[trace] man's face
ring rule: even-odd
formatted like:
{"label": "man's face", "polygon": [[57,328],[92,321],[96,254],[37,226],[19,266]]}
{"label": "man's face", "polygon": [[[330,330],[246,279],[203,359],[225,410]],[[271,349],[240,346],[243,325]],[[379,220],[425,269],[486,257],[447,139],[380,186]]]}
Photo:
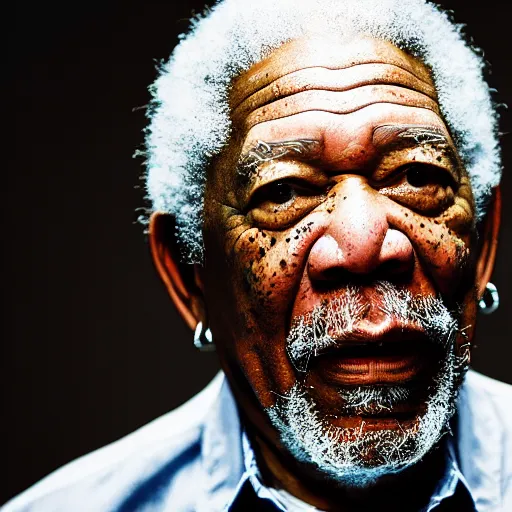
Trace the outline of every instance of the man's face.
{"label": "man's face", "polygon": [[400,469],[421,457],[437,440],[451,414],[461,363],[456,356],[471,337],[475,318],[474,280],[474,214],[471,187],[440,111],[433,82],[426,67],[387,42],[365,39],[343,42],[326,39],[306,39],[289,42],[236,80],[230,94],[233,131],[230,142],[208,176],[205,200],[205,265],[203,278],[210,323],[223,365],[248,417],[270,419],[283,444],[297,459],[312,463],[336,479],[364,474],[373,479],[379,472]]}

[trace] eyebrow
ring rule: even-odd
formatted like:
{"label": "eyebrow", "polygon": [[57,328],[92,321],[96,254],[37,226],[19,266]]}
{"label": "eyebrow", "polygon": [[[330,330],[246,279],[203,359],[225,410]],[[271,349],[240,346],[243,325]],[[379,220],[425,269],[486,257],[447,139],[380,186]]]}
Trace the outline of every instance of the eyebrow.
{"label": "eyebrow", "polygon": [[291,157],[300,160],[312,160],[320,155],[322,145],[320,141],[312,139],[298,139],[293,140],[274,142],[267,142],[258,140],[254,146],[239,159],[237,166],[237,176],[241,182],[246,183],[250,181],[256,174],[261,163],[274,161]]}
{"label": "eyebrow", "polygon": [[[237,164],[236,174],[240,183],[245,185],[254,179],[257,174],[260,164],[292,157],[297,160],[310,161],[319,157],[323,146],[321,141],[313,139],[298,139],[293,140],[274,142],[266,142],[259,139],[254,146],[241,156]],[[372,135],[372,143],[382,152],[400,149],[412,148],[427,144],[445,152],[454,165],[458,170],[459,164],[459,157],[449,140],[442,130],[436,127],[412,125],[382,125],[375,128]]]}
{"label": "eyebrow", "polygon": [[381,152],[396,149],[403,149],[426,145],[432,146],[436,149],[443,150],[458,168],[459,162],[459,157],[449,140],[442,130],[436,127],[429,126],[407,125],[383,125],[374,129],[372,137],[372,142]]}

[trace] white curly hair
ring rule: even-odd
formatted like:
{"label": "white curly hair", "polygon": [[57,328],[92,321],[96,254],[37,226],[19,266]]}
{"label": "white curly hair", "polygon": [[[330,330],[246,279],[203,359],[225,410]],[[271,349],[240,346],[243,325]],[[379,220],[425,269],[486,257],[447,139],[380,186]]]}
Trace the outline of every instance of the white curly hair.
{"label": "white curly hair", "polygon": [[169,213],[175,217],[177,234],[186,262],[201,262],[203,255],[202,225],[203,197],[207,166],[229,140],[230,124],[227,94],[232,80],[285,42],[310,33],[317,27],[340,34],[359,34],[386,40],[416,57],[429,67],[437,90],[440,107],[471,180],[476,201],[478,219],[483,218],[491,190],[500,182],[501,168],[497,129],[498,118],[489,87],[483,77],[484,61],[480,53],[466,42],[461,32],[461,26],[453,23],[447,14],[434,5],[423,0],[222,0],[203,15],[193,19],[188,33],[182,35],[168,62],[162,66],[159,76],[150,88],[153,98],[148,112],[149,124],[146,130],[146,192],[154,210]]}

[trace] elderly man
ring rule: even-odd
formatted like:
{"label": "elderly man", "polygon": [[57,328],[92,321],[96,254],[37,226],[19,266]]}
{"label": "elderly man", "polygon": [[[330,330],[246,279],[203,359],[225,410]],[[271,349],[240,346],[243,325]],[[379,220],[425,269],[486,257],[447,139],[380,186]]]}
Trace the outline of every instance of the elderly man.
{"label": "elderly man", "polygon": [[494,261],[500,208],[498,187],[500,170],[495,112],[482,76],[482,62],[443,13],[421,0],[390,1],[312,0],[307,2],[226,0],[192,25],[152,88],[154,100],[147,137],[147,187],[153,206],[148,232],[156,266],[178,310],[194,332],[194,344],[202,350],[216,348],[223,371],[206,390],[184,406],[125,439],[69,465],[6,505],[5,510],[200,510],[440,510],[512,510],[510,415],[505,409],[511,395],[509,387],[468,370],[478,307],[489,313],[498,303],[497,290],[489,281]]}

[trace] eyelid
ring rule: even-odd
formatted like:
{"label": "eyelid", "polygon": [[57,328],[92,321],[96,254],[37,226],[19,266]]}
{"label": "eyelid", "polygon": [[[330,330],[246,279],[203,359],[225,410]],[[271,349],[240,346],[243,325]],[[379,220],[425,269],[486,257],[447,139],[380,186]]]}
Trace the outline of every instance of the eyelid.
{"label": "eyelid", "polygon": [[319,169],[303,162],[285,161],[279,161],[275,162],[267,162],[259,167],[256,177],[246,189],[243,194],[243,204],[247,205],[252,202],[252,198],[260,189],[269,185],[275,182],[292,182],[297,184],[298,186],[302,184],[308,187],[321,189],[327,185],[327,178]]}
{"label": "eyelid", "polygon": [[459,175],[452,169],[445,166],[439,165],[429,161],[422,161],[415,160],[402,164],[387,174],[384,178],[375,180],[375,184],[380,188],[389,186],[397,182],[413,167],[424,168],[425,172],[429,171],[434,172],[442,173],[450,177],[452,184],[455,188],[458,188],[460,181]]}
{"label": "eyelid", "polygon": [[283,183],[289,185],[295,190],[302,191],[304,195],[312,196],[319,195],[325,190],[321,185],[312,183],[305,178],[294,176],[283,178],[279,177],[276,179],[261,184],[251,192],[244,210],[247,212],[257,206],[261,201],[258,201],[259,196],[264,193],[266,188],[279,183]]}
{"label": "eyelid", "polygon": [[[401,172],[397,175],[395,174],[392,182],[386,182],[377,187],[379,193],[384,195],[398,203],[422,215],[431,216],[436,216],[453,204],[455,197],[460,186],[460,182],[445,168],[421,162],[415,165],[409,164],[398,168]],[[419,167],[430,168],[430,172],[416,176],[409,176],[407,170]],[[432,171],[438,175],[433,175]]]}
{"label": "eyelid", "polygon": [[[461,179],[461,164],[456,155],[456,151],[449,145],[437,145],[433,147],[421,144],[414,147],[392,150],[383,154],[375,174],[373,175],[388,175],[396,170],[403,169],[404,166],[414,164],[421,164],[436,167],[446,172],[450,173],[455,183],[459,183]],[[385,173],[378,173],[384,168]]]}

